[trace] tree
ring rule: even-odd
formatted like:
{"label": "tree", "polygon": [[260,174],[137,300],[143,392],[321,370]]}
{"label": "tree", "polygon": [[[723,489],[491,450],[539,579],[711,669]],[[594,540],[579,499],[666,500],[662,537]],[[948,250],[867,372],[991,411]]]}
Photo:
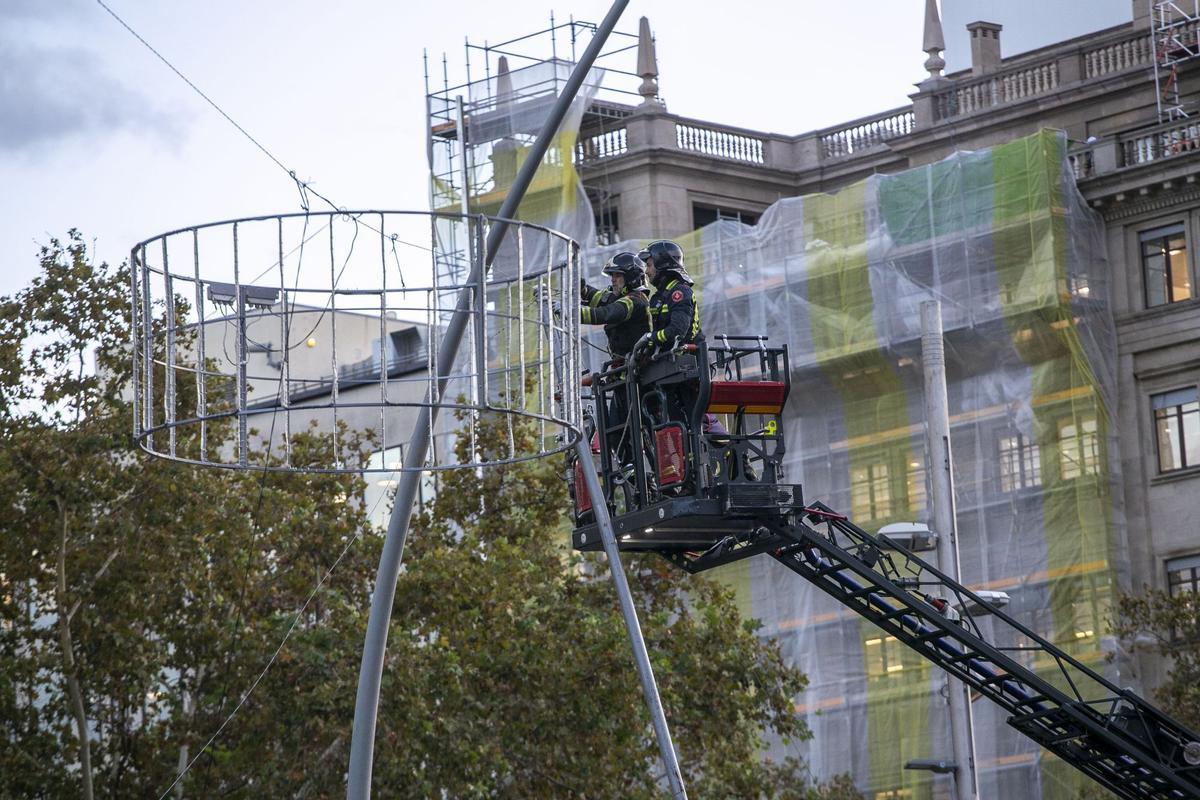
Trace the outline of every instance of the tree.
{"label": "tree", "polygon": [[[378,756],[380,783],[399,796],[648,798],[662,795],[657,751],[614,591],[603,559],[572,553],[562,509],[569,507],[559,463],[542,462],[456,471],[446,475],[434,501],[416,518],[395,608],[395,624],[412,635],[392,642],[384,717],[400,746]],[[800,762],[774,763],[761,757],[764,732],[795,740],[811,735],[791,707],[807,680],[783,662],[775,645],[755,636],[756,625],[740,620],[730,591],[715,582],[679,572],[657,557],[633,556],[625,561],[687,784],[695,797],[818,797]],[[478,421],[476,438],[484,457],[506,440],[508,420],[493,416]],[[826,796],[858,797],[845,779]],[[515,437],[534,437],[534,427],[517,422]]]}
{"label": "tree", "polygon": [[1158,653],[1171,661],[1164,683],[1155,691],[1155,700],[1162,707],[1170,710],[1171,716],[1194,730],[1200,730],[1200,596],[1189,592],[1172,595],[1164,591],[1148,590],[1140,595],[1120,595],[1115,610],[1114,632],[1119,638],[1131,641],[1150,635]]}
{"label": "tree", "polygon": [[[0,797],[159,797],[194,758],[173,796],[334,797],[342,795],[360,651],[381,537],[368,528],[358,477],[200,470],[146,457],[129,441],[127,271],[90,263],[81,237],[74,232],[42,249],[42,274],[28,289],[0,301],[0,745]],[[390,796],[639,798],[662,795],[657,754],[616,600],[602,562],[569,551],[563,512],[567,504],[558,464],[541,462],[446,473],[435,501],[419,511],[395,605],[376,748],[376,786]],[[858,798],[847,778],[819,787],[795,759],[776,764],[760,757],[764,733],[797,740],[810,735],[791,707],[806,679],[738,616],[728,590],[647,557],[626,562],[688,783],[696,797]],[[293,459],[330,460],[330,437],[306,430],[292,441]],[[509,432],[500,419],[483,419],[478,444],[485,452]],[[341,457],[351,461],[374,444],[344,431]],[[517,421],[513,435],[532,438],[535,429]],[[180,449],[199,446],[181,432]]]}
{"label": "tree", "polygon": [[[342,547],[365,529],[364,511],[340,499],[359,490],[352,477],[237,473],[195,469],[145,457],[130,442],[132,412],[124,393],[129,373],[128,272],[90,264],[82,238],[73,231],[65,242],[54,240],[41,252],[42,272],[29,288],[0,303],[0,590],[4,629],[1,674],[0,796],[156,797],[220,725],[269,658],[302,603]],[[300,623],[280,660],[309,659],[301,668],[276,667],[182,785],[232,793],[246,783],[289,779],[304,765],[321,764],[324,752],[343,738],[347,710],[331,718],[293,713],[295,691],[311,706],[321,703],[330,675],[317,675],[314,658],[346,689],[355,672],[360,609],[369,589],[378,542],[371,536],[352,549]],[[297,455],[330,447],[328,439],[305,431],[292,442]],[[180,381],[183,403],[193,382]],[[180,447],[195,447],[181,432]]]}

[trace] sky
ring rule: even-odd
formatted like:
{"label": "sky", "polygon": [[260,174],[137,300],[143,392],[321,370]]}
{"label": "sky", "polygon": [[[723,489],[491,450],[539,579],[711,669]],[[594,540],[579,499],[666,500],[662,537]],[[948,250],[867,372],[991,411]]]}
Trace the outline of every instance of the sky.
{"label": "sky", "polygon": [[[15,293],[37,275],[39,246],[77,227],[99,260],[122,263],[135,243],[164,231],[217,220],[301,210],[299,192],[285,170],[246,138],[93,0],[0,0],[0,296]],[[314,0],[103,0],[117,14],[287,168],[345,209],[426,209],[428,204],[422,51],[428,50],[437,71],[446,52],[452,84],[464,80],[464,43],[498,42],[542,29],[551,17],[599,22],[610,7],[608,0],[498,3],[468,0],[447,3],[347,0],[338,4]],[[686,0],[631,0],[618,28],[633,33],[644,14],[656,34],[661,96],[674,114],[771,132],[797,134],[903,105],[922,77],[923,0],[762,0],[738,14]],[[943,0],[949,68],[970,65],[964,23],[980,18],[1002,23],[1005,54],[1129,20],[1130,0]]]}

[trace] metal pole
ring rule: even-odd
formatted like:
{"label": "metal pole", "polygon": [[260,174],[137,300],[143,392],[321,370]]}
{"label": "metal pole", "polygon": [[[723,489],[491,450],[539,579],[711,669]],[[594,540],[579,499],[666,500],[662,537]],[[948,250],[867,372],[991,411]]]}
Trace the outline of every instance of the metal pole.
{"label": "metal pole", "polygon": [[[927,445],[930,462],[929,469],[934,528],[938,535],[937,540],[939,566],[943,572],[956,582],[960,580],[960,564],[957,538],[943,333],[940,300],[921,303],[923,373],[927,423]],[[962,681],[946,675],[955,770],[956,800],[977,800],[979,794],[974,750],[972,716],[968,687]]]}
{"label": "metal pole", "polygon": [[[377,573],[364,645],[355,708],[347,786],[347,800],[369,800],[378,704],[391,610],[410,520],[430,442],[430,432],[439,410],[432,402],[432,385],[421,408],[407,449]],[[515,217],[520,202],[588,72],[629,0],[615,0],[572,73],[523,164],[497,216],[507,219]],[[443,394],[469,318],[472,286],[480,283],[481,274],[492,263],[509,225],[501,220],[490,227],[484,259],[476,259],[472,265],[472,273],[460,291],[456,308],[438,352],[437,398]]]}
{"label": "metal pole", "polygon": [[629,587],[620,562],[618,548],[609,512],[590,451],[590,444],[582,438],[576,442],[576,453],[580,463],[605,551],[627,629],[646,703],[651,715],[653,725],[673,797],[679,800],[686,800],[686,792],[645,644]]}

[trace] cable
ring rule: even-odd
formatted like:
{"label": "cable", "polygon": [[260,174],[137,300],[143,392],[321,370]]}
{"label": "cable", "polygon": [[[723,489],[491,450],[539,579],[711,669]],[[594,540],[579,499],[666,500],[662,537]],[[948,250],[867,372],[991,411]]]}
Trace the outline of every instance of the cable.
{"label": "cable", "polygon": [[[240,699],[238,703],[204,745],[180,772],[157,800],[164,800],[190,769],[219,736],[242,707],[273,665],[311,602],[355,543],[363,537],[363,531],[359,530],[352,536],[335,561],[328,569],[297,611],[288,630],[266,664]],[[368,513],[368,517],[373,513],[387,493],[383,492]]]}
{"label": "cable", "polygon": [[[300,180],[295,171],[290,169],[247,131],[145,39],[134,30],[102,0],[95,0],[103,9],[216,111],[260,151],[289,176],[297,186],[300,193],[302,209],[309,211],[307,196],[310,193],[323,201],[336,211],[346,211],[330,199],[313,188],[309,182]],[[393,233],[392,239],[413,247],[432,252],[432,248],[398,239]]]}

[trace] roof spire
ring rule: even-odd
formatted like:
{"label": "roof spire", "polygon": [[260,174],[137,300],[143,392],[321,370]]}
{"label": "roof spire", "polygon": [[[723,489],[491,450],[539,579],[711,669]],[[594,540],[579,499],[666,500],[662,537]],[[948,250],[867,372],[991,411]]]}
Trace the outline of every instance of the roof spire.
{"label": "roof spire", "polygon": [[506,56],[501,55],[498,61],[496,77],[496,103],[498,107],[507,111],[511,109],[514,97],[513,83]]}
{"label": "roof spire", "polygon": [[925,9],[924,34],[922,49],[929,55],[923,67],[929,72],[929,79],[939,79],[946,63],[939,53],[945,50],[944,38],[936,0],[926,0]]}
{"label": "roof spire", "polygon": [[647,16],[640,17],[639,27],[637,61],[637,73],[643,80],[638,92],[644,98],[642,106],[657,106],[662,104],[658,97],[658,69],[654,42]]}

